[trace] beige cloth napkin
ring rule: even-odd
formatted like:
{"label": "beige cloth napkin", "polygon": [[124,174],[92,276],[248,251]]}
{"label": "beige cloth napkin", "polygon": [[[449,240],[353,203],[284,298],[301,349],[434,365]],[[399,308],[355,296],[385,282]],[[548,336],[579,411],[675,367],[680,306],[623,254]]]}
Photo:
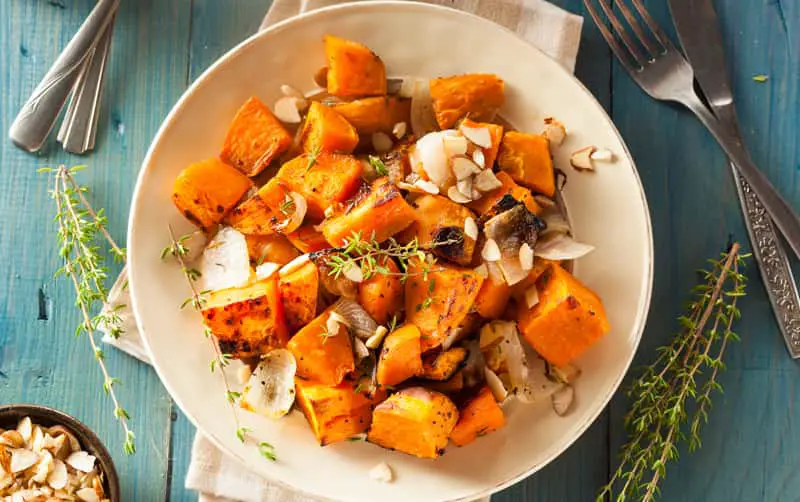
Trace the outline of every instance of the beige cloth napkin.
{"label": "beige cloth napkin", "polygon": [[[444,5],[479,15],[507,27],[557,61],[570,71],[574,71],[583,19],[542,0],[423,0],[429,3]],[[314,500],[271,484],[261,477],[247,470],[235,460],[227,457],[198,431],[193,442],[190,464],[186,479],[186,487],[199,492],[199,502],[314,502]],[[261,30],[275,23],[302,13],[343,2],[339,0],[274,0],[262,24]],[[106,334],[104,341],[149,364],[149,357],[142,343],[132,312],[127,308],[117,311],[122,318],[125,334],[115,341]],[[127,271],[123,270],[109,294],[108,306],[130,305],[127,289],[121,286],[127,281]]]}

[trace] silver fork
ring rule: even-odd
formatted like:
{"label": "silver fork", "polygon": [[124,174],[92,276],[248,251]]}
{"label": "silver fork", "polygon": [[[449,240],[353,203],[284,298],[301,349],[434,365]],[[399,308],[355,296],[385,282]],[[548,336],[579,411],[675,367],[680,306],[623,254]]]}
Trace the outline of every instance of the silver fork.
{"label": "silver fork", "polygon": [[630,0],[646,26],[647,32],[631,10],[622,0],[615,3],[633,34],[623,25],[607,0],[597,0],[610,23],[613,30],[619,37],[621,44],[603,21],[592,0],[584,0],[584,4],[601,33],[621,64],[640,87],[654,99],[679,103],[691,110],[712,134],[758,197],[796,255],[800,258],[800,220],[797,215],[753,162],[743,143],[719,122],[698,96],[694,88],[694,72],[687,61],[649,14],[640,0]]}

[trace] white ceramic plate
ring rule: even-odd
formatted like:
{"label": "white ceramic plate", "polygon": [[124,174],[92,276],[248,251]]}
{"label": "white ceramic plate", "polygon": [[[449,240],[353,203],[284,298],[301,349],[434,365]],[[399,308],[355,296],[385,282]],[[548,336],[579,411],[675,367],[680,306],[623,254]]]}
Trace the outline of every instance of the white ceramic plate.
{"label": "white ceramic plate", "polygon": [[[281,23],[245,41],[208,69],[187,91],[169,115],[152,144],[136,186],[128,234],[130,283],[136,317],[157,371],[171,395],[194,424],[228,454],[269,479],[319,497],[344,501],[408,502],[472,500],[509,486],[543,467],[573,443],[597,417],[618,386],[637,348],[649,305],[652,276],[652,237],[644,193],[627,149],[600,105],[580,83],[553,61],[505,29],[483,19],[449,9],[410,2],[369,2],[332,7]],[[603,297],[613,330],[578,362],[585,375],[576,384],[576,405],[568,417],[558,417],[546,406],[509,406],[506,427],[463,448],[452,447],[437,461],[421,460],[364,443],[345,443],[319,448],[304,418],[297,412],[276,423],[244,412],[240,414],[259,440],[274,444],[279,460],[276,464],[264,460],[253,443],[241,444],[234,435],[236,427],[218,374],[208,372],[213,353],[204,335],[199,314],[178,308],[189,293],[179,267],[159,261],[159,252],[167,243],[167,223],[184,232],[192,229],[170,202],[173,179],[186,165],[218,154],[228,124],[238,107],[252,94],[271,104],[279,97],[281,83],[306,91],[314,89],[312,74],[324,64],[322,37],[329,32],[365,43],[384,59],[389,76],[417,75],[429,77],[472,72],[492,72],[507,81],[507,104],[501,112],[518,130],[540,132],[544,117],[553,116],[565,123],[570,134],[555,163],[570,174],[564,195],[577,238],[598,248],[576,264],[577,275]],[[595,173],[576,173],[568,164],[569,151],[588,145],[610,148],[617,155],[616,163],[598,165]],[[389,463],[397,477],[390,485],[371,480],[368,471],[381,460]]]}

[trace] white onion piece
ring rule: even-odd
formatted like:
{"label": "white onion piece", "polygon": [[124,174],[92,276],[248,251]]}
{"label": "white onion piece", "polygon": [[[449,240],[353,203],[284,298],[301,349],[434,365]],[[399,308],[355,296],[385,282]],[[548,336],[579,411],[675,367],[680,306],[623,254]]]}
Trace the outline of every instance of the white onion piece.
{"label": "white onion piece", "polygon": [[462,371],[466,387],[472,387],[482,382],[485,377],[484,372],[486,365],[484,358],[477,341],[473,340],[466,345],[468,351],[468,355],[465,361],[463,370]]}
{"label": "white onion piece", "polygon": [[280,87],[280,90],[283,95],[287,97],[294,97],[300,99],[305,99],[304,95],[300,91],[286,84],[282,84]]}
{"label": "white onion piece", "polygon": [[525,292],[525,298],[526,304],[529,309],[534,307],[539,303],[539,299],[537,286],[534,284],[528,288]]}
{"label": "white onion piece", "polygon": [[558,207],[551,207],[544,210],[541,216],[546,225],[545,229],[541,231],[539,235],[542,236],[552,233],[560,233],[565,234],[569,233],[571,229],[570,225]]}
{"label": "white onion piece", "polygon": [[484,370],[484,375],[486,382],[496,401],[502,403],[508,397],[508,393],[502,381],[490,368],[486,367]]}
{"label": "white onion piece", "polygon": [[447,186],[452,177],[450,172],[448,158],[444,145],[443,139],[446,135],[446,131],[432,132],[421,137],[416,143],[410,156],[412,162],[412,166],[419,165],[430,180],[439,187]]}
{"label": "white onion piece", "polygon": [[277,419],[285,415],[290,411],[295,399],[294,380],[296,369],[296,362],[292,353],[285,349],[277,349],[265,354],[250,377],[242,395],[242,406],[249,410],[272,419]]}
{"label": "white onion piece", "polygon": [[256,276],[257,280],[262,280],[270,277],[280,269],[280,264],[270,262],[266,262],[256,267]]}
{"label": "white onion piece", "polygon": [[527,377],[521,386],[518,386],[515,393],[518,399],[524,403],[533,403],[548,399],[565,385],[559,382],[554,381],[547,377],[546,362],[529,347],[526,349],[527,369]]}
{"label": "white onion piece", "polygon": [[285,265],[279,270],[279,276],[285,276],[293,272],[310,261],[310,254],[306,253],[295,258]]}
{"label": "white onion piece", "polygon": [[384,326],[380,325],[382,326],[378,326],[374,334],[367,339],[366,344],[367,349],[377,349],[380,345],[385,337],[388,333],[388,329]]}
{"label": "white onion piece", "polygon": [[484,351],[502,342],[505,337],[505,332],[503,326],[500,324],[490,322],[484,325],[481,329],[479,335],[479,346],[482,351]]}
{"label": "white onion piece", "polygon": [[535,256],[554,261],[578,259],[586,255],[595,249],[594,246],[578,242],[568,235],[562,234],[554,234],[551,238],[540,240],[537,244],[534,250]]}
{"label": "white onion piece", "polygon": [[402,139],[406,135],[407,131],[407,126],[406,122],[399,122],[394,124],[392,131],[392,134],[398,139]]}
{"label": "white onion piece", "polygon": [[231,227],[222,227],[206,247],[199,260],[198,269],[201,274],[199,291],[207,290],[211,291],[243,286],[251,280],[251,274],[250,259],[245,236],[237,230]]}
{"label": "white onion piece", "polygon": [[351,263],[343,269],[343,273],[344,277],[356,283],[360,283],[364,280],[363,273],[360,267]]}
{"label": "white onion piece", "polygon": [[402,98],[412,98],[415,90],[417,80],[414,78],[395,79],[389,78],[391,79],[387,79],[387,92],[389,91],[388,87],[394,82],[398,87],[396,94]]}
{"label": "white onion piece", "polygon": [[350,327],[358,337],[364,340],[368,340],[375,332],[378,326],[375,320],[355,301],[345,298],[341,298],[332,305],[332,310],[346,319]]}
{"label": "white onion piece", "polygon": [[410,106],[410,120],[412,131],[417,137],[421,137],[429,133],[438,129],[438,125],[436,121],[429,89],[428,80],[417,79],[414,85]]}
{"label": "white onion piece", "polygon": [[488,128],[484,127],[479,127],[477,128],[461,125],[459,129],[464,136],[471,142],[482,148],[490,148],[492,145],[492,140]]}
{"label": "white onion piece", "polygon": [[551,395],[551,399],[553,408],[557,415],[564,416],[568,413],[574,400],[574,388],[569,385],[565,385],[560,389]]}
{"label": "white onion piece", "polygon": [[304,219],[307,211],[307,201],[303,196],[296,192],[291,191],[286,195],[291,199],[294,210],[292,214],[287,219],[275,226],[275,230],[285,234],[293,232],[302,225]]}

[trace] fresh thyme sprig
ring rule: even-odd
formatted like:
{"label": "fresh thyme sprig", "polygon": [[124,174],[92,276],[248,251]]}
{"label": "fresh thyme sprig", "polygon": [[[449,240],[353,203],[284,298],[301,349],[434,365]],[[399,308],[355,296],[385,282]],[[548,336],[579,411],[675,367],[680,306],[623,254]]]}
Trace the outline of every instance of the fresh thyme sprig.
{"label": "fresh thyme sprig", "polygon": [[64,265],[54,275],[68,277],[73,285],[76,295],[76,304],[83,318],[76,330],[76,335],[85,334],[103,375],[103,389],[114,405],[114,416],[121,423],[125,437],[122,450],[129,455],[135,454],[135,435],[129,425],[130,415],[120,403],[114,387],[122,382],[111,376],[105,363],[104,352],[99,348],[94,333],[102,326],[106,328],[110,336],[117,338],[123,333],[121,320],[118,311],[126,306],[120,305],[106,310],[102,308],[108,294],[105,284],[108,272],[97,241],[105,241],[114,258],[124,262],[126,252],[117,245],[106,229],[107,221],[102,210],[95,211],[85,196],[87,188],[78,184],[72,175],[83,167],[68,168],[61,166],[57,168],[45,168],[38,171],[54,174],[54,183],[50,193],[57,206],[56,221],[58,225],[59,253]]}
{"label": "fresh thyme sprig", "polygon": [[632,400],[631,407],[625,417],[625,427],[630,438],[622,448],[620,465],[597,497],[598,502],[605,501],[607,497],[620,502],[628,500],[653,501],[659,493],[659,482],[666,476],[666,464],[678,458],[678,445],[687,442],[690,453],[701,446],[700,427],[707,422],[712,392],[723,390],[717,380],[718,373],[725,368],[723,357],[729,343],[739,339],[732,329],[733,322],[741,316],[736,303],[745,293],[746,277],[738,271],[749,255],[741,255],[739,244],[733,244],[727,253],[722,253],[720,260],[710,260],[711,270],[702,271],[703,282],[694,288],[695,299],[689,306],[687,315],[678,318],[681,328],[669,345],[659,348],[656,361],[645,368],[629,389],[628,395]]}

